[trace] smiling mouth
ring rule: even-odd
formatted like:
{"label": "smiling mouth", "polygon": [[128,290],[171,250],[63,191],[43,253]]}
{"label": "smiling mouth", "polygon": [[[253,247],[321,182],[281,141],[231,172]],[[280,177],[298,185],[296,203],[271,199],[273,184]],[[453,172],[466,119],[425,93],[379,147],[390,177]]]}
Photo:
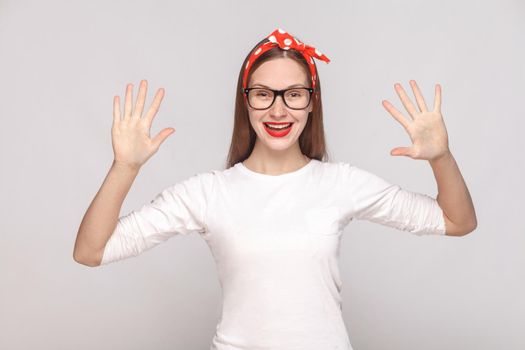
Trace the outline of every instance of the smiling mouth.
{"label": "smiling mouth", "polygon": [[263,123],[266,127],[272,130],[280,131],[281,130],[285,130],[291,127],[293,123],[294,122],[291,122],[287,123]]}

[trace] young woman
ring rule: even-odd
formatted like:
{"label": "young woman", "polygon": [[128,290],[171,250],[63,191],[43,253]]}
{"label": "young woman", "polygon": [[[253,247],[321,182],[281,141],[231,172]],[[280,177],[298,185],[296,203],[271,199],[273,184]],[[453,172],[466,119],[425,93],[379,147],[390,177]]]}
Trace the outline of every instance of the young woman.
{"label": "young woman", "polygon": [[177,234],[199,233],[209,246],[215,260],[223,294],[222,314],[212,341],[211,350],[241,349],[352,349],[342,317],[341,282],[337,263],[341,233],[352,219],[368,220],[416,234],[463,235],[477,227],[474,208],[462,177],[448,147],[447,135],[440,112],[440,87],[436,84],[436,99],[432,110],[428,110],[416,84],[412,82],[419,110],[414,107],[399,84],[395,88],[411,116],[409,121],[385,100],[382,105],[409,131],[413,147],[393,149],[392,154],[428,160],[435,174],[439,192],[438,199],[406,190],[362,169],[344,162],[327,162],[323,126],[320,82],[312,56],[330,62],[324,54],[278,28],[254,47],[244,61],[238,79],[234,128],[226,169],[199,173],[165,189],[150,202],[122,217],[118,217],[122,203],[139,169],[158,149],[160,145],[175,129],[165,128],[153,139],[149,139],[149,130],[164,94],[160,88],[151,107],[142,118],[147,82],[141,83],[135,108],[131,105],[131,84],[127,87],[124,113],[121,117],[118,95],[114,100],[113,146],[115,158],[112,168],[82,221],[75,246],[74,260],[89,266],[103,265],[138,255]]}

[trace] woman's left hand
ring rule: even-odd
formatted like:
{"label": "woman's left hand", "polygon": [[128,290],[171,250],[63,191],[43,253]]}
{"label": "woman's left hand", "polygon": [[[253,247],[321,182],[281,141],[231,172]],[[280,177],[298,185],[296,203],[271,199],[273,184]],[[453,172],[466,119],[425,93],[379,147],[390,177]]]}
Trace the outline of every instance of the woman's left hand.
{"label": "woman's left hand", "polygon": [[407,156],[415,159],[434,160],[450,152],[448,145],[448,136],[444,122],[441,113],[441,85],[435,84],[435,96],[433,110],[428,110],[423,97],[415,81],[411,79],[410,83],[416,99],[419,110],[417,110],[400,84],[396,83],[394,87],[404,106],[412,118],[408,119],[389,102],[383,99],[382,104],[385,108],[405,129],[408,133],[413,143],[411,147],[397,147],[391,150],[391,156]]}

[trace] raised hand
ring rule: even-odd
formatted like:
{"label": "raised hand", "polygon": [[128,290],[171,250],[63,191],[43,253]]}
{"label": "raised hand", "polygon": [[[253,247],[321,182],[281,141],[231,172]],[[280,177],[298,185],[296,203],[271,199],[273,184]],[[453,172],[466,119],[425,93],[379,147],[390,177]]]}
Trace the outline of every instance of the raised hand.
{"label": "raised hand", "polygon": [[173,128],[166,128],[162,130],[152,139],[150,137],[150,131],[152,122],[160,106],[164,93],[164,89],[160,88],[157,92],[152,103],[145,116],[142,115],[146,97],[147,85],[147,80],[142,80],[140,84],[137,101],[133,109],[132,106],[132,96],[133,84],[127,84],[124,109],[124,114],[121,116],[120,103],[120,99],[118,95],[114,97],[113,108],[112,141],[114,153],[114,163],[125,165],[135,168],[139,168],[156,152],[167,137],[176,130]]}
{"label": "raised hand", "polygon": [[405,129],[408,133],[413,143],[411,147],[397,147],[391,150],[391,156],[407,156],[415,159],[434,160],[449,152],[447,131],[441,113],[441,85],[435,84],[435,97],[432,111],[428,110],[423,97],[415,81],[411,79],[410,83],[416,99],[419,110],[412,103],[402,86],[398,82],[394,86],[395,90],[409,114],[411,118],[406,118],[389,102],[383,99],[382,104],[385,108]]}

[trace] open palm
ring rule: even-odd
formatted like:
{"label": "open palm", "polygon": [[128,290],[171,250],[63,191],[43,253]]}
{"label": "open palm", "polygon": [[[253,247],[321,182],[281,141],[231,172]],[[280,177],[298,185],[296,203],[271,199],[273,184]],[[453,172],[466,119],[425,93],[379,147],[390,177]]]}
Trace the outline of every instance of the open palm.
{"label": "open palm", "polygon": [[441,113],[441,88],[439,84],[435,84],[435,96],[433,108],[429,112],[424,99],[415,81],[411,79],[410,84],[416,98],[418,110],[410,100],[402,86],[398,82],[394,86],[395,90],[409,114],[411,118],[406,118],[389,102],[383,99],[382,104],[385,108],[404,128],[408,133],[412,142],[412,146],[408,147],[397,147],[391,150],[391,155],[396,156],[407,156],[415,159],[434,160],[449,152],[447,131]]}
{"label": "open palm", "polygon": [[133,84],[127,84],[124,107],[124,113],[121,113],[119,96],[114,96],[113,108],[112,142],[114,153],[115,163],[123,164],[131,167],[140,168],[153,154],[157,152],[160,146],[175,130],[174,128],[166,128],[162,130],[153,138],[150,137],[150,132],[153,120],[159,109],[164,93],[163,87],[157,91],[151,106],[143,116],[147,87],[147,80],[142,80],[140,84],[137,101],[133,108],[132,95]]}

